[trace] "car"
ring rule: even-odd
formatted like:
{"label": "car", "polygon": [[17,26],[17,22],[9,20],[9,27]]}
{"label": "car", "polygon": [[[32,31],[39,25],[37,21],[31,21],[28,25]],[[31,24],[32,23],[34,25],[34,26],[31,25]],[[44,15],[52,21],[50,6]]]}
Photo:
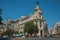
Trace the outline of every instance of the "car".
{"label": "car", "polygon": [[9,36],[5,35],[4,34],[3,38],[7,38]]}
{"label": "car", "polygon": [[14,37],[22,37],[24,35],[22,34],[13,34]]}
{"label": "car", "polygon": [[49,36],[45,36],[48,38],[54,38],[54,35],[47,35]]}
{"label": "car", "polygon": [[0,40],[10,40],[10,38],[6,35],[2,36],[1,35]]}

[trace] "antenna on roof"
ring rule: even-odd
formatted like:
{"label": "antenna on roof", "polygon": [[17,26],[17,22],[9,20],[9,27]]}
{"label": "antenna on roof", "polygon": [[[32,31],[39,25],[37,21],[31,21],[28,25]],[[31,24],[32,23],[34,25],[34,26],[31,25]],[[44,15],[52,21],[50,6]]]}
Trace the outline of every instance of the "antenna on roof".
{"label": "antenna on roof", "polygon": [[37,5],[39,4],[39,2],[35,0],[34,0]]}
{"label": "antenna on roof", "polygon": [[37,6],[38,4],[40,3],[36,1]]}

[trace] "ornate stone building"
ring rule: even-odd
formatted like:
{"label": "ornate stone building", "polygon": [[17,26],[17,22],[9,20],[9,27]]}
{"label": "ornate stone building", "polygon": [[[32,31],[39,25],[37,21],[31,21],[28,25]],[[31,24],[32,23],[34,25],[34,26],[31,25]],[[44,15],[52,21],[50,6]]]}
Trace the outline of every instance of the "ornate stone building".
{"label": "ornate stone building", "polygon": [[13,29],[14,25],[14,22],[16,21],[12,20],[8,20],[5,22],[7,29],[9,29],[7,28]]}
{"label": "ornate stone building", "polygon": [[39,30],[38,34],[36,35],[41,36],[45,36],[47,34],[48,30],[47,25],[45,21],[43,16],[42,15],[42,11],[40,7],[39,8],[39,4],[37,4],[34,10],[33,14],[31,14],[28,16],[21,16],[21,18],[19,18],[19,19],[15,21],[14,26],[14,30],[16,30],[23,33],[24,32],[24,28],[23,30],[25,22],[27,22],[33,20],[34,24],[36,24]]}
{"label": "ornate stone building", "polygon": [[0,37],[2,33],[7,30],[6,24],[4,23],[2,24],[0,24]]}
{"label": "ornate stone building", "polygon": [[24,33],[24,29],[22,28],[24,28],[24,24],[29,21],[33,20],[34,24],[36,24],[39,30],[39,31],[37,35],[42,37],[43,36],[47,35],[48,31],[48,28],[43,16],[41,15],[43,15],[42,12],[41,8],[40,8],[38,3],[37,3],[33,13],[28,16],[20,16],[22,17],[16,20],[17,21],[9,20],[5,22],[6,26],[16,31]]}
{"label": "ornate stone building", "polygon": [[54,27],[50,29],[49,32],[51,35],[59,36],[60,38],[60,22],[58,22],[53,26]]}

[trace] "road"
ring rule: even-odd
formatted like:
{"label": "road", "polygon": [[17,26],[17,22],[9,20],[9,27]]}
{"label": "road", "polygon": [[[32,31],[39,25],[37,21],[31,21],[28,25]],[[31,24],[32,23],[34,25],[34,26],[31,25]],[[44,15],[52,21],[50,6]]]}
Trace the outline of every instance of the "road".
{"label": "road", "polygon": [[10,40],[60,40],[60,38],[13,38]]}

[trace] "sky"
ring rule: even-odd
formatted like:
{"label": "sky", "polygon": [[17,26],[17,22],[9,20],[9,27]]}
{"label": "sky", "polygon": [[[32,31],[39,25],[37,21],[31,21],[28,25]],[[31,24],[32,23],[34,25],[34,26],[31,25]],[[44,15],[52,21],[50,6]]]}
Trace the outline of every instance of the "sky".
{"label": "sky", "polygon": [[55,25],[56,22],[60,21],[60,0],[0,0],[0,8],[2,8],[2,14],[3,12],[2,16],[3,20],[4,23],[7,19],[16,20],[18,19],[22,16],[27,16],[31,14],[33,14],[34,10],[34,9],[36,6],[36,5],[35,1],[39,2],[39,5],[42,10],[43,16],[47,24],[49,29],[54,25]]}

